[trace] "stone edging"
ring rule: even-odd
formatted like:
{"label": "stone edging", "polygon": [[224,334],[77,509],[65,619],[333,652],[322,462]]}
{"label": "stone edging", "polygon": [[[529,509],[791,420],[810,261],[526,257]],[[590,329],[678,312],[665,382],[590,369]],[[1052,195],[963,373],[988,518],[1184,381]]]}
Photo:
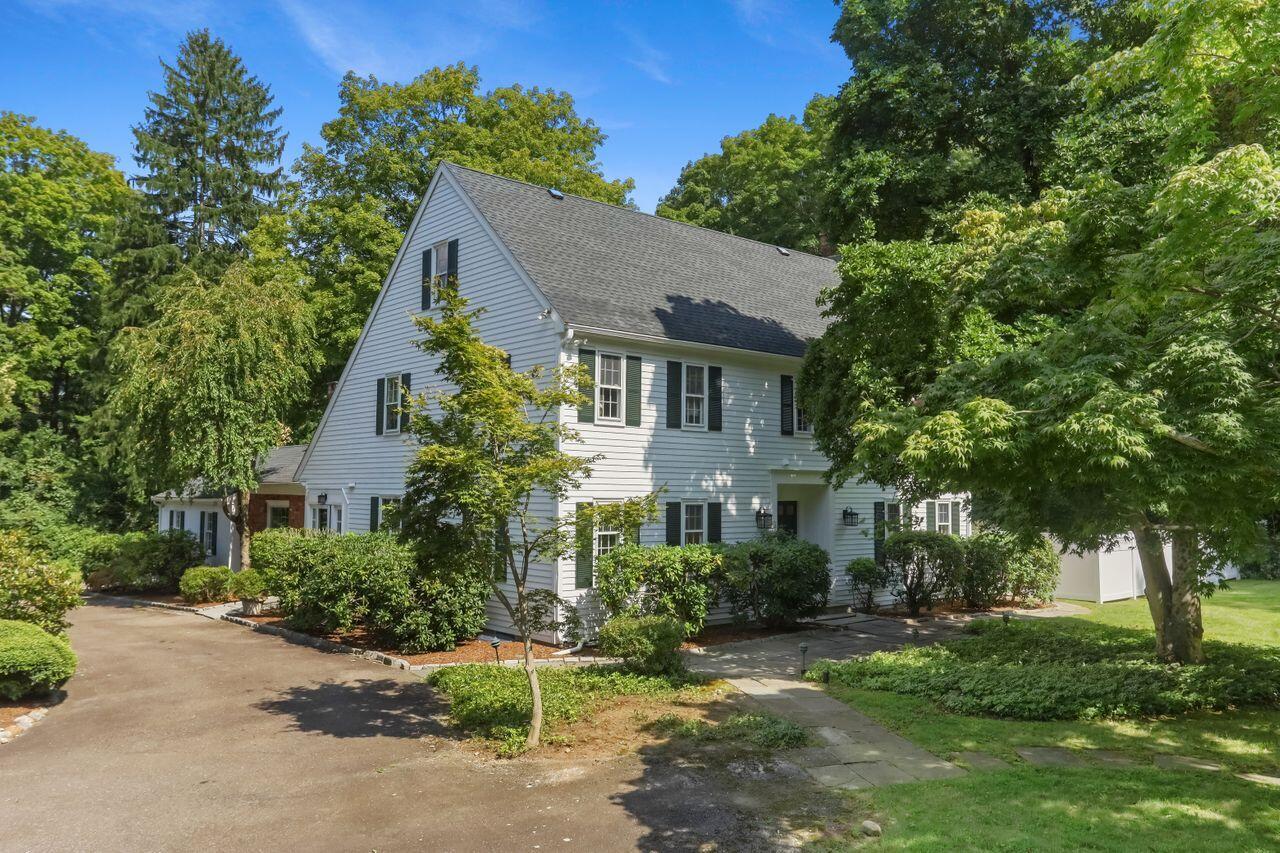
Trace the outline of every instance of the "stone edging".
{"label": "stone edging", "polygon": [[30,729],[47,715],[50,709],[61,702],[65,695],[61,690],[55,692],[53,698],[48,705],[39,706],[26,713],[15,718],[12,724],[6,727],[0,727],[0,745],[10,742]]}
{"label": "stone edging", "polygon": [[[307,646],[328,652],[352,655],[398,669],[413,672],[429,672],[449,667],[464,665],[464,662],[427,664],[412,664],[406,660],[381,652],[344,644],[274,625],[256,622],[231,614],[222,614],[221,620],[249,628],[254,631],[280,637],[294,643]],[[534,665],[541,667],[558,665],[575,666],[615,663],[615,659],[585,655],[574,655],[551,659],[538,659]],[[516,667],[524,665],[522,660],[506,660],[501,662],[504,666]]]}

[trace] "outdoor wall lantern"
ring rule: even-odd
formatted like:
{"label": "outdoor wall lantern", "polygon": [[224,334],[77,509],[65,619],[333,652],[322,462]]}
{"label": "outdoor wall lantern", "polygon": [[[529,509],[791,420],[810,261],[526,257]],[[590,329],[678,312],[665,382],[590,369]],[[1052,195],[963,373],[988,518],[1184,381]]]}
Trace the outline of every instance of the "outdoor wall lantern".
{"label": "outdoor wall lantern", "polygon": [[317,495],[317,503],[320,505],[327,505],[327,493],[321,493]]}
{"label": "outdoor wall lantern", "polygon": [[843,526],[858,526],[860,523],[860,514],[851,507],[844,507],[842,514]]}
{"label": "outdoor wall lantern", "polygon": [[767,507],[763,506],[756,511],[755,518],[757,528],[761,530],[767,530],[772,528],[773,520],[773,516]]}

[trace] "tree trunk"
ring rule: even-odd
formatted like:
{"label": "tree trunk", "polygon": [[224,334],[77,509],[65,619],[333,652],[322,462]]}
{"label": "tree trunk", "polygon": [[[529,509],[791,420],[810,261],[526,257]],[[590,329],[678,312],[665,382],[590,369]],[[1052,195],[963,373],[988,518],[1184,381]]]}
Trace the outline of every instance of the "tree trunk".
{"label": "tree trunk", "polygon": [[223,509],[239,539],[239,565],[241,570],[250,568],[250,556],[251,534],[247,517],[250,495],[248,491],[242,490],[235,495],[233,500],[223,498]]}
{"label": "tree trunk", "polygon": [[543,716],[543,707],[539,681],[534,660],[532,640],[531,636],[525,636],[523,640],[524,650],[524,665],[530,688],[532,701],[532,709],[529,733],[526,744],[527,748],[531,749],[539,747]]}
{"label": "tree trunk", "polygon": [[1172,573],[1165,559],[1163,539],[1143,514],[1135,520],[1132,531],[1135,539],[1145,581],[1145,594],[1155,630],[1157,655],[1162,661],[1184,663],[1203,663],[1204,657],[1200,641],[1202,633],[1200,604],[1196,586],[1196,542],[1194,532],[1180,531],[1174,535],[1174,561]]}

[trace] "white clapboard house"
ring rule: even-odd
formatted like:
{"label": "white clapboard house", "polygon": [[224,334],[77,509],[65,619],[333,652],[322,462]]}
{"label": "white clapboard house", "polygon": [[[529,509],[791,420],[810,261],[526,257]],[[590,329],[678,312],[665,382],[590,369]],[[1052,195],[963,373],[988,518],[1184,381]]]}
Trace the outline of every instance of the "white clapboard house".
{"label": "white clapboard house", "polygon": [[[761,526],[783,527],[831,553],[832,605],[850,600],[844,566],[855,556],[874,554],[873,519],[896,514],[893,496],[876,486],[854,483],[834,490],[822,480],[827,463],[815,449],[805,415],[795,406],[794,381],[806,343],[825,329],[816,302],[820,290],[838,281],[834,261],[455,166],[444,163],[431,183],[295,476],[305,489],[304,524],[344,531],[376,530],[385,505],[400,498],[413,447],[401,401],[438,383],[434,359],[416,349],[415,317],[433,310],[434,283],[447,274],[473,306],[485,307],[477,326],[486,341],[507,351],[516,370],[576,362],[590,366],[596,380],[591,404],[559,413],[583,436],[572,452],[603,455],[588,483],[562,505],[542,504],[539,514],[574,513],[577,504],[623,499],[666,487],[662,517],[639,533],[644,544],[734,541],[756,536]],[[572,600],[591,586],[593,557],[619,544],[620,531],[596,530],[595,552],[536,568],[533,580]],[[916,509],[925,524],[941,531],[968,532],[959,501],[943,500]],[[497,603],[491,606],[492,628],[505,627]]]}

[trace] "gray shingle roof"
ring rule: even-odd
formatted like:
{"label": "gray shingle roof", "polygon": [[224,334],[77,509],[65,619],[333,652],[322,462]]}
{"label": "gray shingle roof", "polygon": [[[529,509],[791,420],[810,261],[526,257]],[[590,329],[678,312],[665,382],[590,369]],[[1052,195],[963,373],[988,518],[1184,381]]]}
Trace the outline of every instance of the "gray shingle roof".
{"label": "gray shingle roof", "polygon": [[821,290],[839,281],[834,260],[794,251],[785,256],[774,246],[571,195],[556,199],[544,188],[448,164],[442,164],[456,179],[522,267],[568,324],[785,355],[802,355],[807,341],[823,333],[826,324],[815,304]]}
{"label": "gray shingle roof", "polygon": [[[308,445],[288,445],[275,447],[262,459],[259,465],[260,486],[298,483],[295,476],[307,449]],[[178,497],[191,498],[213,498],[221,496],[221,491],[209,487],[202,479],[190,480],[180,491],[171,490],[153,495],[152,500],[161,500]]]}

